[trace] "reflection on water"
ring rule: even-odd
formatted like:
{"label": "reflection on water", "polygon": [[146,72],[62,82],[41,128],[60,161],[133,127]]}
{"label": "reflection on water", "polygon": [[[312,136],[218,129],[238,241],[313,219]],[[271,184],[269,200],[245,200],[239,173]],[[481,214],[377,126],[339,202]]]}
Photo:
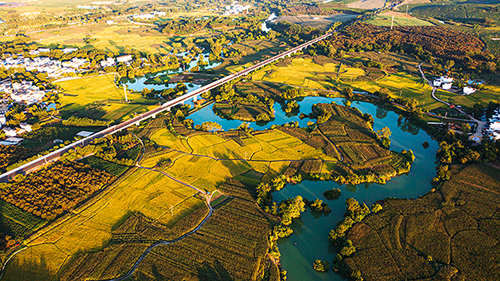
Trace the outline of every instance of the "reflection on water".
{"label": "reflection on water", "polygon": [[[160,90],[174,88],[177,86],[177,83],[153,84],[147,84],[146,81],[153,78],[163,75],[171,75],[183,73],[183,67],[176,69],[171,69],[152,74],[146,74],[145,76],[139,77],[133,79],[121,78],[124,80],[122,82],[126,84],[129,89],[136,91],[141,91],[145,88],[149,89]],[[209,62],[209,53],[202,53],[203,60],[209,64],[200,66],[200,70],[205,70],[213,68],[219,66],[222,62]],[[200,55],[198,55],[185,66],[187,73],[192,68],[198,65]],[[188,92],[197,89],[201,87],[201,85],[193,83],[186,83],[187,89],[188,87]],[[188,55],[188,52],[178,53],[178,56],[183,56]]]}

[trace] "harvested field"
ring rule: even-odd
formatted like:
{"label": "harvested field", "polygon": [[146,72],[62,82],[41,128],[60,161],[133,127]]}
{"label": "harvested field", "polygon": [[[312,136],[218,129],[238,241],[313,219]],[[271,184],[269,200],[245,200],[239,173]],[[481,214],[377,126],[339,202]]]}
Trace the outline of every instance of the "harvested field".
{"label": "harvested field", "polygon": [[273,220],[252,201],[247,201],[240,199],[234,199],[217,210],[204,227],[195,235],[190,236],[178,243],[156,248],[140,265],[134,275],[138,279],[153,275],[159,280],[254,280],[258,271],[263,265],[264,261],[263,256],[267,253],[268,245],[267,238],[270,233]]}
{"label": "harvested field", "polygon": [[378,26],[391,26],[392,18],[394,15],[394,26],[433,26],[433,24],[427,21],[416,18],[404,13],[389,11],[391,12],[386,12],[378,15],[364,22]]}
{"label": "harvested field", "polygon": [[475,164],[453,167],[451,180],[441,185],[439,191],[431,192],[414,201],[403,199],[389,199],[384,202],[382,210],[365,218],[348,232],[347,238],[353,241],[356,252],[344,260],[350,270],[360,270],[363,280],[389,280],[422,279],[434,276],[440,278],[432,280],[498,280],[500,276],[500,250],[498,246],[500,225],[499,211],[500,189],[500,169],[486,164]]}

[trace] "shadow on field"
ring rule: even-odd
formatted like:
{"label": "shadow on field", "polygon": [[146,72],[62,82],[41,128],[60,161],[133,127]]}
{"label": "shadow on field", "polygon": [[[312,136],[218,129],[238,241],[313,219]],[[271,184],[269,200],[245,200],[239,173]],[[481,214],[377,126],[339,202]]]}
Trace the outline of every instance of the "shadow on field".
{"label": "shadow on field", "polygon": [[223,266],[218,260],[214,260],[214,264],[210,264],[206,261],[202,263],[202,265],[197,267],[198,277],[200,281],[226,281],[233,280],[233,279],[229,274],[225,268]]}
{"label": "shadow on field", "polygon": [[[51,270],[47,264],[46,258],[42,254],[38,259],[36,258],[20,260],[16,258],[12,259],[8,264],[6,268],[6,272],[5,276],[2,280],[30,281],[33,280],[51,280],[52,276],[51,274]],[[10,271],[16,272],[13,274],[8,272]],[[8,277],[11,277],[15,279],[9,279]]]}

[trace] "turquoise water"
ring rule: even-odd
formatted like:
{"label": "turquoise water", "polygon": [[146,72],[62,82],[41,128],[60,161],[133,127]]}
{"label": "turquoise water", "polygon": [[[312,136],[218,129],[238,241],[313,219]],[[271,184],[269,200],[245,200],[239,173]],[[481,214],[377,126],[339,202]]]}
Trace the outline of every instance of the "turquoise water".
{"label": "turquoise water", "polygon": [[[309,211],[303,212],[301,219],[295,219],[292,225],[294,232],[290,237],[280,240],[278,244],[282,256],[281,261],[282,267],[288,272],[287,276],[289,281],[316,280],[344,280],[341,276],[331,270],[326,273],[318,273],[313,270],[312,265],[315,259],[328,260],[331,264],[336,252],[328,243],[328,234],[342,218],[346,208],[344,204],[345,200],[350,197],[365,203],[370,207],[375,202],[389,197],[406,198],[416,198],[426,193],[432,188],[430,183],[435,174],[435,155],[439,145],[424,131],[410,125],[404,120],[398,121],[398,115],[366,102],[352,102],[351,106],[359,109],[364,113],[371,113],[374,118],[374,130],[378,130],[384,127],[389,127],[392,133],[390,150],[399,151],[410,148],[415,154],[415,160],[409,173],[395,178],[389,181],[385,185],[375,184],[341,185],[331,181],[305,181],[296,185],[289,184],[281,191],[273,193],[274,200],[278,202],[288,198],[300,195],[311,200],[318,198],[328,203],[332,211],[329,215],[314,214]],[[237,128],[243,122],[235,120],[226,120],[215,115],[212,110],[212,105],[192,114],[188,118],[193,119],[195,124],[200,124],[206,121],[214,121],[222,125],[225,130]],[[274,107],[276,119],[265,124],[251,123],[251,127],[255,129],[265,129],[274,124],[281,124],[298,121],[301,126],[305,126],[310,119],[300,119],[299,114],[287,114],[282,110],[280,105],[276,103]],[[334,101],[339,104],[343,102],[342,98],[307,97],[298,102],[300,106],[300,111],[306,114],[310,114],[312,105],[320,102],[324,103]],[[323,192],[333,188],[340,188],[342,192],[340,198],[330,201],[323,197]],[[422,145],[426,141],[431,145],[425,150]]]}
{"label": "turquoise water", "polygon": [[[184,68],[180,68],[167,70],[160,72],[132,79],[128,79],[124,78],[124,81],[128,88],[135,91],[141,91],[145,88],[149,89],[160,90],[171,88],[175,88],[178,83],[154,84],[146,84],[145,82],[150,78],[155,77],[159,75],[170,74],[170,75],[182,73]],[[220,62],[209,61],[209,53],[203,53],[204,60],[208,62],[208,65],[202,66],[201,65],[200,69],[205,70],[213,68],[218,66],[222,63]],[[188,92],[195,90],[201,87],[201,85],[193,83],[185,83],[188,89]],[[199,60],[199,55],[190,62],[186,69],[189,73],[189,70],[197,65]],[[177,54],[180,58],[187,54],[185,52]]]}

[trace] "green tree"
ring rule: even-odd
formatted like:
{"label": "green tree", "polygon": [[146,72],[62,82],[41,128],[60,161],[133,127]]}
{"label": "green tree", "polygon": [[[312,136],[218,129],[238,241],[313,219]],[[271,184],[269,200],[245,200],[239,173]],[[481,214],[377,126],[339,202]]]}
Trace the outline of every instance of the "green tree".
{"label": "green tree", "polygon": [[298,196],[294,198],[290,198],[285,200],[280,203],[279,208],[280,209],[279,213],[282,219],[282,224],[287,225],[291,224],[293,218],[297,218],[300,217],[301,212],[305,211],[305,204],[302,197]]}

